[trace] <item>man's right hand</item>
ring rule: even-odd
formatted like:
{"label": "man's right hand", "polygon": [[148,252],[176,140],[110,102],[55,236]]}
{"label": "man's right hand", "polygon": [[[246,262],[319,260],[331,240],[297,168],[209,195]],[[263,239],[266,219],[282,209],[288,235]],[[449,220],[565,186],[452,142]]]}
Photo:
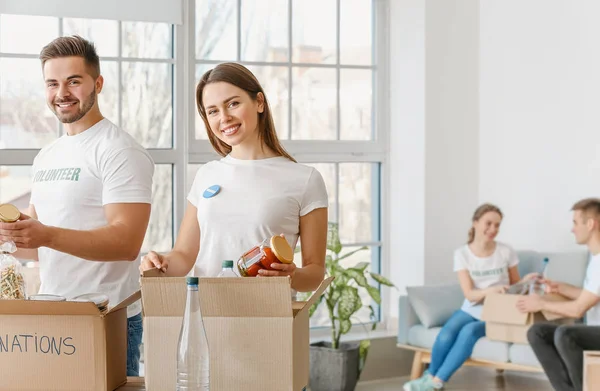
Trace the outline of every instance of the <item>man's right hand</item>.
{"label": "man's right hand", "polygon": [[142,272],[156,268],[165,272],[169,265],[169,261],[165,256],[160,254],[153,251],[150,251],[149,253],[142,257],[140,266],[139,267],[140,272]]}
{"label": "man's right hand", "polygon": [[540,281],[544,285],[544,289],[545,293],[559,293],[559,287],[560,283],[548,279],[544,279]]}

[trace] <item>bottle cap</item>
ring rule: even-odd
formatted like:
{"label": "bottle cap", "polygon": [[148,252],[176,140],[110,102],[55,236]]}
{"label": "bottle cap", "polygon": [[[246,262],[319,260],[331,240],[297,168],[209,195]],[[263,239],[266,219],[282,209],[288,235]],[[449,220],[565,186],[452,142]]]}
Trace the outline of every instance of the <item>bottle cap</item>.
{"label": "bottle cap", "polygon": [[198,285],[199,281],[199,278],[197,277],[187,277],[186,280],[187,285]]}
{"label": "bottle cap", "polygon": [[233,260],[224,260],[222,263],[222,268],[233,268]]}

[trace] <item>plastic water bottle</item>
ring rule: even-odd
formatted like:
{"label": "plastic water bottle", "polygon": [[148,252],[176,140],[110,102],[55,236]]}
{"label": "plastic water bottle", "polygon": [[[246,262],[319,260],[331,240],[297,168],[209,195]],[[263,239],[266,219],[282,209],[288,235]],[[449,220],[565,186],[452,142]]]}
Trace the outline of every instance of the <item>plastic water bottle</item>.
{"label": "plastic water bottle", "polygon": [[218,275],[217,277],[233,277],[237,278],[238,277],[233,270],[233,260],[224,260],[222,263],[222,270]]}
{"label": "plastic water bottle", "polygon": [[[547,269],[549,262],[549,258],[544,258],[543,260],[543,264],[541,274],[540,272],[541,277],[545,280],[547,276],[546,273],[547,273]],[[546,288],[545,284],[540,284],[540,294],[544,294],[545,292],[545,288]]]}
{"label": "plastic water bottle", "polygon": [[529,281],[529,293],[530,295],[536,293],[542,296],[545,292],[545,284],[540,283],[538,279],[545,279],[546,277],[546,271],[549,261],[548,257],[543,259],[543,264],[541,272],[538,278]]}
{"label": "plastic water bottle", "polygon": [[209,354],[208,343],[202,318],[199,299],[198,286],[198,277],[187,277],[187,294],[186,307],[178,345],[177,370],[177,391],[209,391]]}

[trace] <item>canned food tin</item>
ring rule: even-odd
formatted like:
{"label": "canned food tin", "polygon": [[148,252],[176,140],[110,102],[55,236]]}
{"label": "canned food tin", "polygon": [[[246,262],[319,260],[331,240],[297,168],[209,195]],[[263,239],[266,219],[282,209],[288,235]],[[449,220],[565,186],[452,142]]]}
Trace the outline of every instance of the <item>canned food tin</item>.
{"label": "canned food tin", "polygon": [[62,296],[49,294],[36,294],[38,295],[33,295],[29,296],[28,300],[39,301],[44,301],[59,302],[66,301],[66,298]]}
{"label": "canned food tin", "polygon": [[104,313],[108,311],[109,298],[107,295],[100,293],[90,293],[86,294],[82,294],[71,299],[71,301],[78,302],[91,302],[95,304],[102,313]]}

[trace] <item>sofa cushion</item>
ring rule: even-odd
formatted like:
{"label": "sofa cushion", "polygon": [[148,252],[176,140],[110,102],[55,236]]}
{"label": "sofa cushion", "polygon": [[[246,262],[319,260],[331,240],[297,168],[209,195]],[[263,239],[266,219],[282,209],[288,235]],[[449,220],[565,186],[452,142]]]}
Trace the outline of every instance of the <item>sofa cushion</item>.
{"label": "sofa cushion", "polygon": [[473,350],[471,357],[475,359],[487,360],[491,361],[500,362],[509,362],[509,348],[510,344],[505,342],[495,341],[490,340],[484,337],[479,340],[476,344]]}
{"label": "sofa cushion", "polygon": [[535,354],[529,345],[521,344],[512,344],[509,349],[509,359],[512,363],[521,365],[525,365],[535,367],[541,367],[541,366]]}
{"label": "sofa cushion", "polygon": [[456,310],[460,308],[464,298],[460,285],[456,284],[420,286],[408,287],[406,288],[409,301],[422,324],[427,328],[442,326]]}
{"label": "sofa cushion", "polygon": [[422,325],[415,325],[409,329],[408,337],[408,341],[409,345],[428,349],[432,348],[436,338],[442,327],[427,328]]}
{"label": "sofa cushion", "polygon": [[[509,348],[510,344],[503,342],[489,340],[484,337],[477,342],[473,350],[472,357],[475,359],[479,359],[500,362],[509,362]],[[417,325],[410,328],[408,341],[410,345],[428,349],[432,349],[436,338],[442,327],[426,328],[421,325]]]}
{"label": "sofa cushion", "polygon": [[582,286],[589,258],[589,254],[585,251],[565,252],[538,252],[525,250],[523,251],[517,251],[519,262],[519,272],[521,276],[534,272],[540,273],[543,268],[543,259],[548,257],[549,263],[546,272],[549,279],[565,282],[575,286]]}

